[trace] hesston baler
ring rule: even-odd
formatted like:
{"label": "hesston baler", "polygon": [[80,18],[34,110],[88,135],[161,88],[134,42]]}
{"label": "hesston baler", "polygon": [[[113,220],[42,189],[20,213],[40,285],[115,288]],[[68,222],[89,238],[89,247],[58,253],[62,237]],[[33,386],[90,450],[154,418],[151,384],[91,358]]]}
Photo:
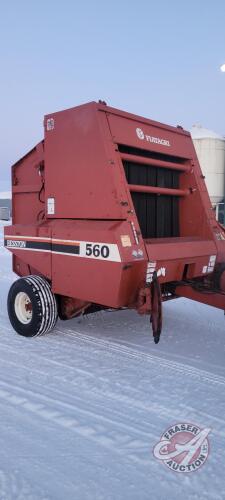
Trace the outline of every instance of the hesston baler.
{"label": "hesston baler", "polygon": [[13,224],[5,228],[5,245],[13,254],[13,269],[21,278],[12,285],[8,298],[8,311],[10,320],[17,333],[28,337],[42,334],[53,328],[58,317],[65,319],[107,308],[126,308],[135,309],[141,314],[149,314],[155,343],[159,341],[162,325],[162,302],[182,296],[225,310],[225,230],[216,220],[190,135],[180,127],[175,128],[109,107],[102,101],[90,103],[46,116],[44,121],[45,135],[42,141],[12,167]]}

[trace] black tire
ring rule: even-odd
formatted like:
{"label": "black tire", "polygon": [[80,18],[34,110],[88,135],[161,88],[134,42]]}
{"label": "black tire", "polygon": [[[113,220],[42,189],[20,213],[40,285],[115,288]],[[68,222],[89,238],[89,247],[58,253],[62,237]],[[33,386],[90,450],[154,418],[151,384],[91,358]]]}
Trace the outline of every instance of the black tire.
{"label": "black tire", "polygon": [[27,337],[33,337],[47,333],[54,328],[58,317],[56,300],[54,295],[51,290],[50,284],[43,278],[35,275],[31,275],[20,279],[14,282],[9,291],[7,304],[8,310],[8,315],[11,323],[16,332],[21,335]]}

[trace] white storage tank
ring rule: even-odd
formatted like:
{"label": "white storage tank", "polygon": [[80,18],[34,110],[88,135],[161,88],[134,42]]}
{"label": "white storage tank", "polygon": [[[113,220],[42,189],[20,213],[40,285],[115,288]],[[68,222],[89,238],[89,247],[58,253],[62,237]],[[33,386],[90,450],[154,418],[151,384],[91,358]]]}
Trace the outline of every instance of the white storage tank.
{"label": "white storage tank", "polygon": [[215,207],[223,201],[224,197],[224,190],[225,182],[224,178],[225,166],[225,137],[221,136],[214,132],[204,128],[198,124],[192,127],[191,134],[201,168],[203,172],[211,201]]}

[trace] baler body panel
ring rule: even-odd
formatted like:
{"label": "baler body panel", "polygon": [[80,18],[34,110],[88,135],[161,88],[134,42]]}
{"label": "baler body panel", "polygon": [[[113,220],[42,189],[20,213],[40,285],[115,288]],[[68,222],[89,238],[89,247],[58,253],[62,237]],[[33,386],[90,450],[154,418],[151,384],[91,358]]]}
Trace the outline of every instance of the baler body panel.
{"label": "baler body panel", "polygon": [[43,164],[44,160],[44,141],[39,143],[13,166],[12,171],[12,214],[13,224],[32,224],[37,223],[38,215],[44,209],[43,204],[44,199],[39,196],[44,194],[41,193],[42,187],[42,178],[39,174],[39,170]]}
{"label": "baler body panel", "polygon": [[[96,103],[91,103],[48,115],[44,119],[45,139],[13,167],[12,183],[13,205],[13,226],[5,228],[5,246],[14,254],[13,263],[14,271],[21,276],[34,273],[42,275],[49,279],[55,294],[109,307],[134,307],[140,289],[151,284],[153,275],[157,275],[162,288],[173,283],[172,296],[178,283],[212,276],[217,263],[225,262],[225,232],[216,221],[204,180],[189,133],[180,128],[171,127]],[[192,295],[187,286],[179,289],[177,295]],[[221,298],[215,304],[225,304]],[[210,304],[210,293],[207,299]]]}
{"label": "baler body panel", "polygon": [[51,227],[47,225],[29,225],[15,224],[17,225],[8,226],[5,230],[5,235],[4,237],[5,245],[13,254],[13,271],[20,276],[25,276],[32,273],[34,271],[46,277],[51,281],[52,275],[52,263],[51,242]]}
{"label": "baler body panel", "polygon": [[[164,271],[160,278],[160,282],[163,283],[174,281],[181,281],[184,277],[185,272],[185,279],[192,279],[200,276],[204,276],[210,267],[210,258],[215,264],[216,260],[217,250],[214,241],[195,238],[163,238],[161,243],[159,239],[150,240],[146,241],[146,248],[149,261],[156,262],[155,269],[163,269]],[[211,268],[209,272],[213,271]]]}
{"label": "baler body panel", "polygon": [[[87,221],[62,221],[60,225],[56,223],[53,224],[53,238],[60,238],[66,242],[75,237],[75,241],[80,248],[79,253],[73,256],[67,255],[62,259],[62,254],[58,253],[53,253],[52,269],[52,284],[54,292],[73,297],[78,297],[82,300],[106,305],[110,307],[120,307],[128,305],[134,302],[136,286],[142,283],[145,278],[146,268],[146,258],[135,260],[131,252],[138,246],[134,243],[128,247],[123,247],[121,241],[121,236],[125,235],[132,240],[131,229],[127,222]],[[63,272],[64,277],[63,284],[60,277]]]}
{"label": "baler body panel", "polygon": [[137,258],[132,255],[133,251],[137,252],[140,248],[134,240],[130,224],[126,222],[56,220],[58,221],[50,221],[47,227],[40,225],[39,227],[18,225],[10,227],[5,235],[5,245],[14,253],[15,259],[14,271],[18,274],[23,275],[20,271],[22,262],[26,262],[26,274],[30,274],[29,268],[34,269],[51,280],[54,293],[71,297],[79,297],[79,299],[97,303],[110,307],[121,307],[134,303],[137,289],[145,279],[147,258],[143,245],[143,256]]}
{"label": "baler body panel", "polygon": [[[98,113],[95,103],[53,114],[45,119],[45,154],[46,176],[46,188],[45,192],[46,200],[55,199],[55,209],[53,214],[47,213],[48,218],[97,219],[126,219],[120,201],[124,196],[124,185],[118,179],[118,172],[115,168],[113,155],[107,150],[107,141],[109,133],[108,126],[105,114]],[[55,129],[48,130],[48,124],[51,119]]]}
{"label": "baler body panel", "polygon": [[108,120],[112,137],[115,144],[119,144],[132,146],[134,148],[141,148],[144,150],[157,153],[160,151],[168,155],[188,159],[192,159],[192,146],[191,148],[189,133],[163,124],[125,113],[109,109]]}

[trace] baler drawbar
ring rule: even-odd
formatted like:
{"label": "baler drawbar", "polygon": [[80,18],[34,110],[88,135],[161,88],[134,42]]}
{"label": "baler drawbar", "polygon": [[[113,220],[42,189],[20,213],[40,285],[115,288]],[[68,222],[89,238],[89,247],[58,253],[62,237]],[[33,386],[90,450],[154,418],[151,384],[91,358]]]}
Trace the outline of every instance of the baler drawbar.
{"label": "baler drawbar", "polygon": [[139,314],[149,314],[155,343],[159,342],[162,326],[162,302],[183,296],[225,310],[225,229],[216,220],[190,134],[181,127],[172,127],[109,107],[103,102],[86,104],[70,109],[48,115],[44,119],[44,139],[12,167],[12,226],[5,226],[4,245],[13,253],[13,271],[21,277],[11,285],[8,297],[8,314],[12,325],[19,335],[30,337],[46,333],[54,327],[58,317],[65,319],[107,308],[119,309],[124,308],[136,309]]}

